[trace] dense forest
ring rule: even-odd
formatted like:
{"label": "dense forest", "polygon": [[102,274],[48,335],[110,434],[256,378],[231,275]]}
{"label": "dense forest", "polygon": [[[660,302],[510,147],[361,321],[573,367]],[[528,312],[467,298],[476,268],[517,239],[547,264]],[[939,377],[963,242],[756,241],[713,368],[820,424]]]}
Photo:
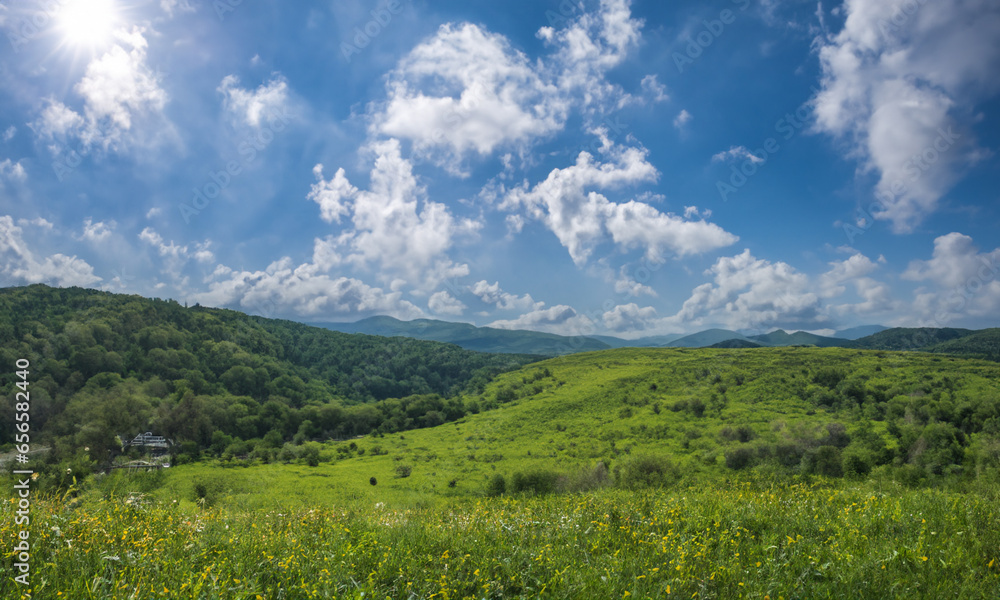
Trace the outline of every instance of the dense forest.
{"label": "dense forest", "polygon": [[[457,395],[462,390],[479,391],[494,375],[537,360],[533,356],[488,354],[464,350],[454,345],[405,339],[343,334],[288,321],[260,318],[229,310],[182,306],[175,301],[114,294],[78,288],[59,289],[34,285],[0,290],[0,356],[5,369],[0,374],[0,387],[12,399],[17,381],[15,362],[28,359],[32,444],[52,446],[47,458],[52,464],[72,459],[85,447],[94,468],[121,447],[121,440],[148,430],[178,441],[177,449],[193,457],[203,450],[240,452],[242,442],[256,438],[274,450],[286,442],[345,437],[434,425],[457,418],[469,412]],[[0,411],[0,447],[9,449],[15,432],[13,402],[4,402]]]}

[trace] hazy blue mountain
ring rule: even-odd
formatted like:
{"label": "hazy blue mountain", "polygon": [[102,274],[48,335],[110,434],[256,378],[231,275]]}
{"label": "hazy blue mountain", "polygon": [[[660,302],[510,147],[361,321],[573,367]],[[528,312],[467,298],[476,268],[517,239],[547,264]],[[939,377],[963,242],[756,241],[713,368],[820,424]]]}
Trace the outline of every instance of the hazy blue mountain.
{"label": "hazy blue mountain", "polygon": [[872,335],[888,329],[890,328],[880,325],[864,325],[837,331],[832,337],[850,340],[856,340],[860,338]]}
{"label": "hazy blue mountain", "polygon": [[685,334],[665,334],[667,335],[649,336],[643,337],[632,340],[628,340],[612,336],[596,335],[589,337],[603,342],[614,348],[629,347],[660,347],[668,345],[672,341],[679,339]]}
{"label": "hazy blue mountain", "polygon": [[774,346],[811,345],[822,347],[832,347],[837,346],[842,347],[851,345],[850,340],[835,338],[821,336],[801,331],[790,334],[780,329],[769,333],[760,335],[751,336],[748,338],[763,345]]}
{"label": "hazy blue mountain", "polygon": [[406,337],[418,339],[452,343],[466,349],[484,352],[549,355],[558,355],[612,348],[611,344],[587,336],[567,336],[524,330],[510,330],[476,326],[466,323],[459,323],[428,319],[405,321],[386,316],[376,316],[349,323],[313,323],[313,325],[346,333],[359,333],[391,337]]}
{"label": "hazy blue mountain", "polygon": [[685,336],[670,342],[667,345],[671,347],[704,347],[728,340],[733,339],[747,340],[747,337],[737,332],[723,329],[710,329]]}
{"label": "hazy blue mountain", "polygon": [[[827,337],[800,331],[791,334],[781,329],[765,334],[747,336],[735,331],[720,329],[710,329],[687,335],[671,334],[628,340],[612,336],[565,336],[526,330],[510,330],[475,326],[471,324],[428,319],[405,321],[386,316],[377,316],[350,323],[314,323],[314,325],[341,332],[416,339],[452,343],[465,349],[483,352],[546,355],[558,355],[625,347],[709,347],[740,348],[766,346],[812,345],[822,347],[844,347],[891,350],[923,350],[993,357],[999,354],[993,346],[998,330],[984,330],[980,332],[955,328],[885,328],[877,324],[846,329],[838,333],[849,336],[875,331],[870,334],[853,340],[847,337]],[[962,343],[965,337],[977,333],[981,334]]]}

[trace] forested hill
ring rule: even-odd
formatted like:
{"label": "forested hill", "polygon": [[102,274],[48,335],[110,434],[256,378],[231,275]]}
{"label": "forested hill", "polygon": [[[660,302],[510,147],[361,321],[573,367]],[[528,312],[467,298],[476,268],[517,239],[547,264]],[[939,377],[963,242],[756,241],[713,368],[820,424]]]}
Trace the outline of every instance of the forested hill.
{"label": "forested hill", "polygon": [[962,337],[946,341],[929,346],[925,350],[933,352],[956,354],[984,358],[1000,362],[1000,328],[993,328],[976,331]]}
{"label": "forested hill", "polygon": [[[182,306],[176,302],[83,289],[36,286],[0,289],[0,381],[5,393],[13,391],[15,361],[26,357],[31,363],[32,431],[43,436],[82,437],[80,444],[110,447],[115,434],[132,434],[150,429],[207,445],[215,429],[243,440],[262,436],[272,430],[289,439],[308,421],[304,436],[355,435],[389,423],[385,429],[403,429],[420,424],[427,413],[434,412],[430,422],[448,418],[444,400],[467,388],[481,387],[494,375],[536,360],[532,356],[483,354],[443,343],[344,334],[288,321],[249,316],[232,310]],[[0,409],[0,444],[8,443],[14,430],[10,402]],[[407,398],[411,401],[378,406],[350,407],[391,398]]]}

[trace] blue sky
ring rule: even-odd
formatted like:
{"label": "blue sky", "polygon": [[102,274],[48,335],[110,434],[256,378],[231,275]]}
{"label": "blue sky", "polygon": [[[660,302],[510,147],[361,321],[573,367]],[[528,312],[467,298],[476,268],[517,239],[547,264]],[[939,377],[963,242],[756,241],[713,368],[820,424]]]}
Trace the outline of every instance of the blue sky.
{"label": "blue sky", "polygon": [[1000,7],[990,0],[820,2],[740,0],[710,3],[625,0],[470,2],[403,0],[308,2],[57,0],[45,3],[9,1],[0,10],[0,285],[80,285],[313,322],[354,320],[375,314],[436,318],[568,334],[648,335],[723,327],[757,333],[779,328],[827,333],[859,324],[995,327],[1000,310],[999,159]]}

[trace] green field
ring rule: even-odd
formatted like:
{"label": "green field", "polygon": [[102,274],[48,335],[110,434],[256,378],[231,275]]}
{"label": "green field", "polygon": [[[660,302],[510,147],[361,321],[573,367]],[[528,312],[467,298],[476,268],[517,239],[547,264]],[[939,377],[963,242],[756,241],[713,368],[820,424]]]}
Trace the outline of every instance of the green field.
{"label": "green field", "polygon": [[[280,500],[269,510],[232,507],[194,511],[136,496],[82,504],[72,509],[55,500],[35,506],[34,598],[657,598],[995,598],[1000,588],[1000,505],[976,495],[864,485],[768,485],[735,483],[658,491],[605,490],[593,493],[513,498],[457,499],[430,507],[372,503],[370,497],[340,504],[317,496],[315,508],[280,508]],[[4,597],[16,597],[11,582],[4,581]],[[2,522],[6,540],[11,523]]]}
{"label": "green field", "polygon": [[[435,427],[335,441],[268,448],[263,440],[251,440],[252,457],[204,451],[199,460],[149,474],[96,475],[34,505],[32,576],[34,598],[643,598],[994,598],[1000,596],[1000,374],[995,363],[930,354],[807,348],[622,349],[560,357],[499,375],[481,391],[461,398],[474,414]],[[10,581],[13,558],[4,557],[3,598],[24,592]],[[12,510],[0,522],[6,540],[15,535]]]}
{"label": "green field", "polygon": [[[319,481],[333,477],[338,497],[428,498],[482,494],[492,477],[545,472],[557,475],[568,486],[601,463],[613,472],[643,458],[664,458],[670,463],[660,484],[701,483],[752,472],[784,482],[802,476],[804,462],[815,475],[866,475],[875,471],[910,484],[941,482],[972,484],[981,472],[994,473],[997,466],[994,440],[1000,420],[999,373],[995,363],[929,355],[829,349],[788,348],[735,350],[629,349],[582,354],[554,359],[498,376],[482,395],[465,399],[483,411],[442,426],[324,445],[315,473]],[[171,474],[180,481],[212,477],[204,465],[180,466]],[[250,471],[234,468],[222,471],[237,479]],[[381,482],[375,491],[368,489],[370,476]],[[409,477],[399,477],[399,468],[409,468]],[[289,499],[301,494],[296,490],[287,490]],[[826,456],[831,465],[816,462]],[[226,465],[246,464],[234,459]]]}

